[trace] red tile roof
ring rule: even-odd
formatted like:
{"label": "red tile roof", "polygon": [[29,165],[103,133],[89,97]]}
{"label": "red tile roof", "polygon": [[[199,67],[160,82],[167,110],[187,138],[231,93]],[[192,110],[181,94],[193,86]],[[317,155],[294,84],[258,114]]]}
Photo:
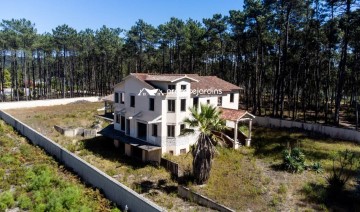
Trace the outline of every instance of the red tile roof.
{"label": "red tile roof", "polygon": [[241,88],[237,86],[219,78],[215,76],[194,76],[193,78],[198,80],[198,82],[192,82],[191,85],[191,89],[195,89],[197,90],[204,89],[220,89],[224,92],[229,92],[233,90],[240,90]]}
{"label": "red tile roof", "polygon": [[241,88],[237,86],[219,78],[215,76],[200,76],[197,74],[158,74],[136,73],[131,73],[131,75],[144,82],[155,81],[175,81],[183,77],[187,77],[196,80],[191,82],[191,89],[195,89],[197,90],[204,89],[202,90],[209,89],[220,89],[224,92],[229,92],[235,90],[240,90]]}
{"label": "red tile roof", "polygon": [[243,117],[247,114],[248,114],[253,117],[254,117],[253,115],[249,113],[245,110],[239,110],[224,108],[220,107],[220,111],[222,112],[220,116],[223,119],[232,121],[236,121]]}

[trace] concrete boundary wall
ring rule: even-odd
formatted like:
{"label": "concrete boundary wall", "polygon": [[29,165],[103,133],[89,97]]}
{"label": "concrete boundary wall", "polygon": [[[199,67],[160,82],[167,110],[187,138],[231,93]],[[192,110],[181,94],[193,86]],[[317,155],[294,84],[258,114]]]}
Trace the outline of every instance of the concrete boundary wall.
{"label": "concrete boundary wall", "polygon": [[160,165],[162,166],[173,175],[177,178],[178,178],[183,176],[183,171],[179,169],[179,165],[176,163],[167,159],[163,158],[161,158],[161,160]]}
{"label": "concrete boundary wall", "polygon": [[190,190],[190,189],[183,186],[178,186],[178,195],[189,200],[197,203],[204,206],[214,209],[218,211],[225,212],[234,212],[236,211],[223,205],[219,204],[212,200],[207,197],[204,196]]}
{"label": "concrete boundary wall", "polygon": [[81,177],[84,181],[101,190],[107,198],[119,205],[124,209],[126,205],[129,211],[165,211],[165,210],[151,201],[143,197],[129,188],[115,180],[103,172],[61,146],[50,139],[44,136],[25,124],[5,112],[0,110],[0,118],[13,127],[24,136],[28,138],[32,143],[41,147],[49,154],[58,159],[61,163],[70,168]]}
{"label": "concrete boundary wall", "polygon": [[70,98],[56,99],[38,100],[9,102],[4,102],[0,103],[0,110],[14,109],[27,108],[38,107],[43,106],[47,106],[62,105],[80,101],[97,102],[101,100],[101,98],[96,96],[92,96],[94,97],[88,97]]}
{"label": "concrete boundary wall", "polygon": [[257,116],[254,121],[254,124],[265,127],[289,128],[298,128],[304,130],[329,136],[329,137],[339,139],[359,142],[360,144],[360,132],[354,130],[341,128],[326,126],[319,124],[305,123],[293,121],[277,119],[268,117],[259,117]]}

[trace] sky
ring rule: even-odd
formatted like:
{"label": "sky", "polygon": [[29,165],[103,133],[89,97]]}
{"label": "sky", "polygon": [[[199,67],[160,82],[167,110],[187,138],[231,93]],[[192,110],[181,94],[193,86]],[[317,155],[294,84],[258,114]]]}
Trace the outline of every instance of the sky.
{"label": "sky", "polygon": [[25,18],[35,23],[38,33],[50,32],[59,25],[66,24],[74,28],[79,31],[87,28],[98,29],[104,25],[112,28],[119,27],[122,29],[129,30],[134,25],[137,20],[142,19],[146,22],[156,27],[161,24],[166,23],[172,17],[180,18],[185,21],[190,18],[200,21],[204,18],[210,18],[213,14],[218,13],[228,15],[229,10],[242,10],[243,6],[243,0],[56,0],[8,0],[1,2],[0,20],[5,19],[16,19]]}

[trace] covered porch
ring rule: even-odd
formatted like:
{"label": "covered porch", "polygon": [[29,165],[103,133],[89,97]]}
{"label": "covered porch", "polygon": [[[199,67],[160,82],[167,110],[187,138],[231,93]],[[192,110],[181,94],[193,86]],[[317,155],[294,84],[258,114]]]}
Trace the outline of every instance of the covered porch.
{"label": "covered porch", "polygon": [[148,143],[142,140],[137,138],[131,137],[125,134],[125,132],[119,131],[114,129],[114,125],[110,124],[98,133],[113,140],[114,142],[114,146],[120,150],[120,153],[133,157],[140,160],[144,162],[149,162],[159,164],[161,160],[161,153],[162,155],[161,147]]}
{"label": "covered porch", "polygon": [[[226,136],[225,139],[233,143],[232,147],[235,149],[238,149],[241,144],[242,143],[243,143],[247,146],[251,146],[252,126],[252,121],[255,117],[254,115],[244,110],[237,110],[224,108],[220,108],[221,114],[221,118],[222,118],[227,121],[226,122],[226,126],[230,129],[225,131]],[[240,124],[243,123],[247,125],[247,132],[244,132],[240,130],[239,124]]]}

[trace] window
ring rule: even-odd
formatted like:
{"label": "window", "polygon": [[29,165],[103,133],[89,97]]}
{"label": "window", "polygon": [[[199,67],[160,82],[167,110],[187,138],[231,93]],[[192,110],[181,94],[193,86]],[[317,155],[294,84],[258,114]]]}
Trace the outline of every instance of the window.
{"label": "window", "polygon": [[208,104],[210,104],[210,100],[208,98],[207,103]]}
{"label": "window", "polygon": [[154,111],[154,98],[149,98],[149,109],[150,111]]}
{"label": "window", "polygon": [[120,93],[120,104],[124,104],[124,93]]}
{"label": "window", "polygon": [[124,131],[125,131],[125,117],[123,116],[121,116],[121,130]]}
{"label": "window", "polygon": [[175,125],[168,125],[167,128],[167,137],[175,137]]}
{"label": "window", "polygon": [[152,136],[157,137],[158,135],[158,128],[157,124],[153,124],[152,127]]}
{"label": "window", "polygon": [[114,96],[115,100],[114,98],[115,103],[119,103],[119,93],[115,92]]}
{"label": "window", "polygon": [[186,111],[186,99],[181,99],[181,111]]}
{"label": "window", "polygon": [[198,97],[194,97],[193,100],[193,107],[198,108],[198,101],[199,101]]}
{"label": "window", "polygon": [[186,154],[186,148],[182,149],[180,149],[180,154]]}
{"label": "window", "polygon": [[136,96],[132,95],[130,97],[130,107],[135,107],[135,97]]}
{"label": "window", "polygon": [[187,85],[181,85],[181,91],[185,91],[187,89]]}
{"label": "window", "polygon": [[184,129],[185,129],[185,124],[181,124],[180,127],[180,134],[182,134]]}
{"label": "window", "polygon": [[175,112],[175,100],[168,100],[168,112]]}
{"label": "window", "polygon": [[168,90],[175,90],[176,89],[176,85],[168,85]]}
{"label": "window", "polygon": [[230,93],[230,102],[234,102],[234,93]]}
{"label": "window", "polygon": [[174,155],[174,151],[169,151],[170,156],[171,155]]}
{"label": "window", "polygon": [[118,114],[116,114],[116,123],[120,124],[120,115]]}
{"label": "window", "polygon": [[218,97],[218,101],[217,105],[220,106],[222,106],[222,97]]}

